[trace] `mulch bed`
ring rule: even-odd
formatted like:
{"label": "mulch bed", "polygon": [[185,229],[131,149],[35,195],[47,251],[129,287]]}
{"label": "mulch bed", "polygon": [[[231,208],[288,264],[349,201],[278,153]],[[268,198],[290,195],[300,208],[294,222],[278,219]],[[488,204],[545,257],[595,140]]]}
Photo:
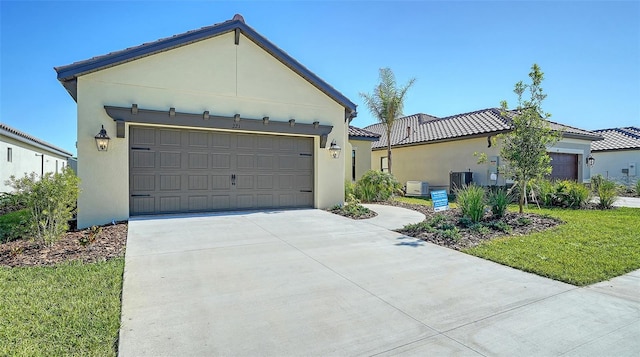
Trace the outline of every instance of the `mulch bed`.
{"label": "mulch bed", "polygon": [[[483,242],[500,237],[524,235],[548,229],[563,223],[560,220],[547,216],[529,213],[521,215],[513,212],[508,212],[501,220],[513,228],[509,234],[499,230],[490,229],[488,234],[481,234],[462,225],[460,225],[458,221],[461,216],[460,209],[450,209],[446,211],[436,212],[430,206],[412,204],[396,201],[377,202],[377,203],[395,206],[410,209],[423,213],[426,217],[425,221],[429,221],[437,215],[444,215],[450,223],[456,226],[459,230],[461,236],[460,239],[455,240],[443,237],[437,233],[421,232],[415,232],[401,229],[396,231],[399,233],[452,249],[461,250],[475,246]],[[524,218],[531,222],[525,225],[518,223]],[[489,223],[492,218],[486,217],[484,223]]]}
{"label": "mulch bed", "polygon": [[89,263],[108,260],[114,258],[123,256],[127,238],[128,222],[118,222],[114,224],[102,226],[96,234],[96,230],[88,229],[72,231],[67,233],[57,242],[50,247],[41,246],[30,240],[18,240],[6,243],[0,245],[0,266],[16,267],[21,266],[50,266],[69,261],[81,261],[85,263]]}
{"label": "mulch bed", "polygon": [[341,208],[331,208],[333,209],[328,209],[329,212],[346,217],[353,219],[359,220],[362,219],[367,219],[375,217],[379,214],[371,210],[364,214],[351,214],[347,212],[346,212]]}

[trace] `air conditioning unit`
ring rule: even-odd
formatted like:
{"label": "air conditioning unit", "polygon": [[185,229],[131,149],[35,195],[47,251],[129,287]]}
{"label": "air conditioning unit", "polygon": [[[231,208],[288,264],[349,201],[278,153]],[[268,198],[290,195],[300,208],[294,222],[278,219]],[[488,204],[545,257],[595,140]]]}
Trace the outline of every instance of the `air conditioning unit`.
{"label": "air conditioning unit", "polygon": [[419,181],[407,181],[406,186],[406,196],[428,196],[429,190],[428,184],[427,182]]}

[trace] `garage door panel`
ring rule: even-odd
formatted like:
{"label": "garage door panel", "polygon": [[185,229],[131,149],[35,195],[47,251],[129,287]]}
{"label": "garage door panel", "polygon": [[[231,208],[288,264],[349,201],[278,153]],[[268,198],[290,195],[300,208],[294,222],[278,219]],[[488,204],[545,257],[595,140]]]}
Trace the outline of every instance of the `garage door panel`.
{"label": "garage door panel", "polygon": [[227,153],[212,153],[211,156],[212,168],[215,169],[230,169],[231,167],[231,154]]}
{"label": "garage door panel", "polygon": [[163,191],[180,191],[182,187],[181,182],[181,176],[179,175],[161,175],[160,178],[160,190]]}
{"label": "garage door panel", "polygon": [[187,168],[190,169],[208,169],[209,167],[209,154],[205,152],[205,153],[188,152],[188,164]]}
{"label": "garage door panel", "polygon": [[160,151],[160,163],[159,167],[162,169],[181,169],[181,163],[182,153],[173,151]]}
{"label": "garage door panel", "polygon": [[178,147],[181,146],[181,137],[182,131],[177,130],[160,129],[160,145],[167,146],[174,146]]}
{"label": "garage door panel", "polygon": [[178,212],[183,211],[183,210],[180,204],[181,202],[181,197],[179,196],[165,196],[159,198],[160,204],[160,212],[166,213],[171,212]]}
{"label": "garage door panel", "polygon": [[213,175],[212,178],[212,189],[215,190],[229,190],[231,187],[231,180],[230,175]]}
{"label": "garage door panel", "polygon": [[130,131],[130,215],[161,213],[292,207],[308,207],[313,205],[313,139],[259,134],[229,133],[183,129],[179,130],[131,126]]}
{"label": "garage door panel", "polygon": [[209,189],[208,180],[209,179],[208,175],[188,175],[188,190],[194,191],[199,190],[207,190]]}
{"label": "garage door panel", "polygon": [[155,152],[149,151],[145,151],[133,150],[131,157],[132,164],[132,168],[155,168],[156,164],[155,159]]}
{"label": "garage door panel", "polygon": [[210,209],[209,198],[208,196],[189,196],[188,199],[188,210],[191,211],[204,211]]}

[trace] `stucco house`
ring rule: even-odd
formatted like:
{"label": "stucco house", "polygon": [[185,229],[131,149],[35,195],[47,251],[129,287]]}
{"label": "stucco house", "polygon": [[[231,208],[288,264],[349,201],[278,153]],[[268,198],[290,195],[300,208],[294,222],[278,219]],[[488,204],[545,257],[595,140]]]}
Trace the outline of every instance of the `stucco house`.
{"label": "stucco house", "polygon": [[39,176],[49,172],[59,173],[67,164],[67,160],[72,156],[72,154],[51,144],[2,123],[0,123],[0,192],[9,192],[13,191],[12,187],[4,183],[12,176],[21,177],[27,174],[34,172]]}
{"label": "stucco house", "polygon": [[345,180],[350,181],[357,181],[363,174],[371,169],[371,163],[372,143],[380,139],[380,135],[363,129],[352,126],[349,126],[348,145],[345,151]]}
{"label": "stucco house", "polygon": [[[58,79],[77,103],[78,127],[78,175],[82,181],[78,207],[78,224],[79,228],[145,214],[294,207],[326,208],[344,201],[345,156],[343,152],[337,160],[328,149],[347,146],[349,121],[356,115],[356,105],[297,61],[246,24],[242,16],[237,15],[231,20],[123,50],[56,68]],[[108,146],[96,144],[101,136],[109,136]]]}
{"label": "stucco house", "polygon": [[[430,189],[450,189],[451,173],[471,172],[473,183],[485,186],[501,186],[511,182],[503,175],[505,163],[499,159],[500,143],[492,144],[492,137],[511,130],[510,119],[503,116],[497,107],[440,118],[426,114],[416,114],[397,119],[391,135],[392,149],[392,170],[397,179],[404,184],[409,181],[420,181],[427,182]],[[552,159],[552,178],[571,179],[580,182],[589,182],[590,174],[589,167],[586,160],[590,153],[590,142],[603,139],[597,134],[550,121],[551,128],[563,131],[563,138],[555,145],[547,150]],[[364,127],[367,130],[381,135],[380,140],[373,143],[372,167],[384,171],[387,167],[387,137],[382,123]],[[487,164],[478,164],[473,152],[485,152],[489,159]]]}
{"label": "stucco house", "polygon": [[594,130],[594,132],[602,136],[605,140],[592,142],[591,147],[592,154],[595,160],[594,164],[591,170],[592,175],[599,174],[605,177],[624,184],[631,184],[635,183],[640,175],[640,169],[637,168],[640,163],[640,128],[636,127],[624,127],[622,128],[615,128]]}

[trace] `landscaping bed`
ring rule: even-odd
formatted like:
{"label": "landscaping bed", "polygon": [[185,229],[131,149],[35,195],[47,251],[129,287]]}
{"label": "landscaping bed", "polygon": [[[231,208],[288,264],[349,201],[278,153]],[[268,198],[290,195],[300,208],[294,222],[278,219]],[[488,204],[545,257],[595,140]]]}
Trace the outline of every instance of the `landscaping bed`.
{"label": "landscaping bed", "polygon": [[562,221],[551,216],[528,213],[522,215],[511,212],[507,212],[502,218],[494,219],[490,216],[475,225],[460,219],[461,215],[458,207],[436,213],[429,205],[413,204],[392,200],[382,203],[409,209],[423,213],[426,217],[423,223],[412,225],[408,225],[397,232],[429,242],[457,250],[461,250],[475,246],[498,237],[525,235],[545,230],[560,225]]}
{"label": "landscaping bed", "polygon": [[41,246],[30,240],[22,239],[0,244],[0,266],[16,267],[21,266],[50,266],[69,261],[78,261],[89,263],[108,260],[114,258],[123,256],[127,237],[127,222],[118,222],[114,224],[68,232],[58,241],[49,247]]}

